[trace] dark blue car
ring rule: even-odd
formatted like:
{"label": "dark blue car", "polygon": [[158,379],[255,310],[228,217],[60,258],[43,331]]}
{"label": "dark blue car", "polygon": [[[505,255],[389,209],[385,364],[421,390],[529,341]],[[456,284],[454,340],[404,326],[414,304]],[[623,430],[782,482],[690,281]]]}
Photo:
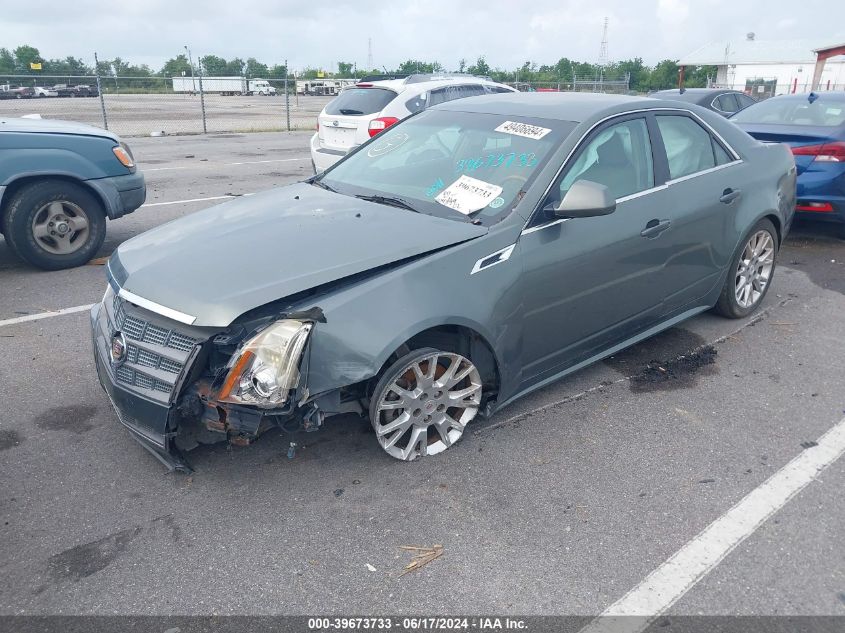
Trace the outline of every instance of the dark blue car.
{"label": "dark blue car", "polygon": [[800,216],[834,222],[840,235],[845,240],[845,92],[822,92],[808,94],[779,96],[755,104],[735,114],[731,120],[748,133],[762,142],[777,142],[789,144],[794,156],[798,172],[796,209]]}

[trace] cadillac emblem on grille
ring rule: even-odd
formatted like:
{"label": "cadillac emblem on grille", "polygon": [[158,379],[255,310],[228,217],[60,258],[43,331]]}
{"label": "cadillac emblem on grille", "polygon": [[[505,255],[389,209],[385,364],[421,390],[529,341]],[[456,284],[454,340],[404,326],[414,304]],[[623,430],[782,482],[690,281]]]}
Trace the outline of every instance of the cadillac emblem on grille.
{"label": "cadillac emblem on grille", "polygon": [[110,358],[112,365],[116,367],[122,364],[126,360],[127,352],[127,346],[124,334],[120,332],[116,332],[112,335],[110,349]]}

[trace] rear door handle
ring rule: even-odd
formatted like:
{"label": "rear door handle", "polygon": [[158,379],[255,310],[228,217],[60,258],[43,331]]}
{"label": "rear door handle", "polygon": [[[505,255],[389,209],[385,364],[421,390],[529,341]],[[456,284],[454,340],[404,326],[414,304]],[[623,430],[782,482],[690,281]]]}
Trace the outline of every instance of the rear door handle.
{"label": "rear door handle", "polygon": [[720,198],[720,202],[727,204],[731,203],[741,195],[741,190],[728,188],[723,191],[723,193]]}
{"label": "rear door handle", "polygon": [[645,229],[641,233],[641,237],[654,238],[660,235],[670,227],[670,220],[664,220],[652,219],[647,224]]}

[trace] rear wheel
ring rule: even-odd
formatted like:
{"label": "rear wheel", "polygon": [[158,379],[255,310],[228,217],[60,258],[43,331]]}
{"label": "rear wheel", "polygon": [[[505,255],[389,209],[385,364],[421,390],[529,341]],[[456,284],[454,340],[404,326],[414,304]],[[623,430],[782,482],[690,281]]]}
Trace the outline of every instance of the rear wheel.
{"label": "rear wheel", "polygon": [[748,316],[759,306],[769,289],[775,268],[778,248],[776,229],[770,220],[763,219],[756,224],[745,238],[739,251],[734,257],[725,285],[714,309],[717,313],[729,318],[742,318]]}
{"label": "rear wheel", "polygon": [[420,456],[433,455],[444,451],[460,439],[466,426],[478,413],[482,397],[482,382],[479,371],[471,361],[460,354],[428,348],[413,351],[399,359],[388,368],[375,388],[370,405],[370,419],[381,447],[391,456],[401,460],[411,461]]}
{"label": "rear wheel", "polygon": [[106,218],[101,204],[89,191],[78,185],[63,181],[38,181],[24,186],[11,199],[5,215],[5,236],[10,246],[22,259],[35,266],[49,270],[69,268],[84,264],[94,256],[104,241],[106,230]]}

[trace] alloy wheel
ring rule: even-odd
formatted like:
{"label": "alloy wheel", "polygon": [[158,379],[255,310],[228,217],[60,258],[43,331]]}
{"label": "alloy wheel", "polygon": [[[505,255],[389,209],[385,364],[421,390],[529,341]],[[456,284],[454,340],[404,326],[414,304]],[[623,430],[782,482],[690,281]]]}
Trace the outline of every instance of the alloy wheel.
{"label": "alloy wheel", "polygon": [[417,457],[440,453],[462,437],[465,427],[477,414],[481,403],[482,383],[479,371],[470,360],[458,354],[445,352],[432,352],[416,359],[393,374],[386,386],[374,397],[378,398],[372,421],[379,443],[386,452],[397,459],[409,461]]}
{"label": "alloy wheel", "polygon": [[752,235],[746,245],[739,260],[735,277],[735,297],[738,304],[743,308],[749,308],[755,305],[762,297],[769,282],[774,267],[775,253],[774,241],[770,233],[765,230],[760,230]]}

